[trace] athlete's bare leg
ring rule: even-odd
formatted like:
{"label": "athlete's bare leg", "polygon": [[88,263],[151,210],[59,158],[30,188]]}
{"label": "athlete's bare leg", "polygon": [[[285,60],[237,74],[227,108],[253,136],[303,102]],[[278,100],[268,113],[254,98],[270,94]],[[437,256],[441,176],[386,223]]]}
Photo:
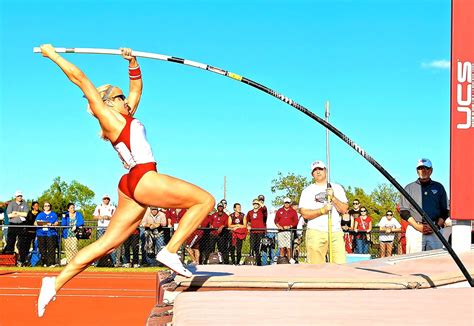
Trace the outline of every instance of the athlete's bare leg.
{"label": "athlete's bare leg", "polygon": [[215,203],[213,196],[204,190],[194,185],[179,179],[152,171],[148,171],[140,180],[134,192],[134,196],[137,201],[148,206],[154,206],[170,208],[187,208],[186,212],[180,221],[179,226],[166,247],[170,253],[176,253],[185,240],[189,237],[205,218],[213,208]]}
{"label": "athlete's bare leg", "polygon": [[110,253],[127,239],[137,228],[147,208],[142,206],[119,191],[119,199],[117,208],[105,233],[101,238],[82,249],[61,272],[56,279],[55,286],[57,292],[70,280],[85,269],[96,260],[106,254]]}

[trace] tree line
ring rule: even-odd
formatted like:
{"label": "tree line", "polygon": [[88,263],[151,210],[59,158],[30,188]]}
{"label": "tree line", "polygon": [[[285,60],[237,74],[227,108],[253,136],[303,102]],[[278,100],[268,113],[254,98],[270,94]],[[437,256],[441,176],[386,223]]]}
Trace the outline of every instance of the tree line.
{"label": "tree line", "polygon": [[[59,214],[67,211],[67,204],[71,202],[76,205],[76,209],[81,211],[86,219],[92,219],[92,215],[96,205],[94,202],[95,193],[88,187],[75,180],[68,183],[63,180],[58,175],[53,181],[49,188],[45,190],[37,200],[41,203],[47,201],[53,206],[53,210]],[[360,200],[361,204],[367,208],[375,224],[389,210],[396,212],[396,206],[399,200],[399,194],[393,186],[389,184],[380,184],[370,193],[366,193],[363,188],[350,186],[346,188],[346,194],[350,204],[356,198]],[[284,174],[279,171],[277,177],[272,180],[271,192],[277,194],[272,202],[273,206],[278,207],[282,206],[284,198],[288,197],[298,204],[301,193],[305,187],[311,184],[312,179],[291,173]],[[34,200],[27,200],[29,205]]]}

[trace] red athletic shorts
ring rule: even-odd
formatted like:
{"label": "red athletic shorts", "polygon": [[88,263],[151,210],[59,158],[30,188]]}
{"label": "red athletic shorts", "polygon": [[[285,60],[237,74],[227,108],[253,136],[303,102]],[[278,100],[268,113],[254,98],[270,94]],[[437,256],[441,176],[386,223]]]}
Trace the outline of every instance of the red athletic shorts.
{"label": "red athletic shorts", "polygon": [[134,200],[134,192],[136,187],[138,183],[145,173],[152,171],[157,171],[155,162],[149,162],[151,163],[138,164],[131,169],[127,174],[123,175],[119,182],[118,189],[130,198]]}

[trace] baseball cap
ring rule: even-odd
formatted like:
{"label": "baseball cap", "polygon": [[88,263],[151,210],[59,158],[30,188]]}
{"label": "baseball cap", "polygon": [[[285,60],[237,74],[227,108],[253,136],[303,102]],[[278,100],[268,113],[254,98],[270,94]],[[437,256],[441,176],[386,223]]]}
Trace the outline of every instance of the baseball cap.
{"label": "baseball cap", "polygon": [[418,160],[417,164],[417,168],[423,166],[427,167],[428,168],[432,168],[432,163],[429,159],[425,158],[422,158]]}
{"label": "baseball cap", "polygon": [[285,197],[284,199],[284,203],[291,203],[291,199],[289,197]]}
{"label": "baseball cap", "polygon": [[102,199],[105,199],[106,198],[110,199],[110,196],[108,194],[104,194],[102,197]]}
{"label": "baseball cap", "polygon": [[316,161],[311,164],[311,172],[312,172],[317,168],[321,168],[326,169],[326,164],[325,166],[324,162],[320,161]]}
{"label": "baseball cap", "polygon": [[221,202],[220,201],[217,205],[217,207],[224,207],[223,203]]}
{"label": "baseball cap", "polygon": [[265,199],[264,195],[259,195],[258,198],[260,201],[264,201]]}
{"label": "baseball cap", "polygon": [[15,192],[15,197],[22,196],[23,196],[23,195],[22,191],[18,190]]}
{"label": "baseball cap", "polygon": [[257,204],[261,206],[261,201],[257,200],[259,199],[254,199],[252,202],[252,204]]}
{"label": "baseball cap", "polygon": [[151,208],[150,206],[150,210],[159,210],[159,208],[157,207],[152,206]]}

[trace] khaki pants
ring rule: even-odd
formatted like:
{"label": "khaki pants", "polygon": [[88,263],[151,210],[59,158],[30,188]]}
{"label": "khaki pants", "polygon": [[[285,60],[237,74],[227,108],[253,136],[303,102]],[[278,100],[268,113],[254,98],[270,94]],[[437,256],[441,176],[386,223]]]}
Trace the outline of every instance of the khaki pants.
{"label": "khaki pants", "polygon": [[[325,232],[311,229],[307,229],[306,233],[306,237],[307,259],[309,264],[322,264],[326,263],[326,255],[328,251],[328,232]],[[344,264],[346,260],[345,246],[342,231],[332,232],[332,259],[334,263],[339,264]]]}
{"label": "khaki pants", "polygon": [[77,245],[77,238],[73,236],[71,236],[69,237],[64,239],[64,245],[66,256],[67,263],[69,263],[72,259],[77,253],[78,252]]}
{"label": "khaki pants", "polygon": [[410,224],[406,230],[406,253],[409,254],[420,252],[422,251],[422,237],[423,237],[422,233],[413,228]]}

